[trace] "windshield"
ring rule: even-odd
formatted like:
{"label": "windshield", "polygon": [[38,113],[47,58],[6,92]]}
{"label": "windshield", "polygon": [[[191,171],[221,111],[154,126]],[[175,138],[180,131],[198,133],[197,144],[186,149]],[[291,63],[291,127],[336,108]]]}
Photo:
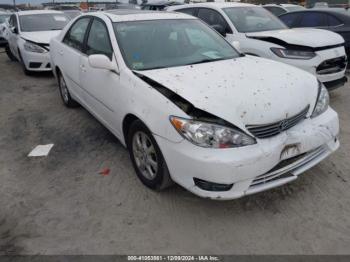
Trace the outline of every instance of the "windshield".
{"label": "windshield", "polygon": [[214,31],[198,20],[190,19],[183,20],[161,20],[135,21],[114,23],[114,28],[119,45],[125,61],[131,70],[145,70],[195,64],[235,58],[240,55],[233,47]]}
{"label": "windshield", "polygon": [[243,33],[250,32],[257,32],[283,29],[288,28],[280,20],[264,8],[260,7],[232,7],[230,8],[225,8],[223,9],[231,21],[238,31]]}
{"label": "windshield", "polygon": [[3,15],[5,14],[0,14],[0,24],[5,22],[7,18],[8,18],[10,17],[11,16],[7,14]]}
{"label": "windshield", "polygon": [[51,14],[45,14],[25,15],[21,15],[19,19],[21,28],[21,31],[26,32],[42,31],[59,30],[63,29],[65,25],[69,22],[69,18],[66,15],[62,14],[53,13]]}

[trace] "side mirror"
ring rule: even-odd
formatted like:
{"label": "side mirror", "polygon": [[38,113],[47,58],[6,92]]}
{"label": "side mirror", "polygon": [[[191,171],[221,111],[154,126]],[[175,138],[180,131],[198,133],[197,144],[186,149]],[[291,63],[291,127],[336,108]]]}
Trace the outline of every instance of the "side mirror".
{"label": "side mirror", "polygon": [[88,58],[89,63],[92,68],[101,69],[103,69],[111,71],[118,73],[117,67],[114,65],[106,55],[97,54],[95,55],[90,55]]}
{"label": "side mirror", "polygon": [[10,29],[12,33],[17,34],[18,34],[18,29],[15,27],[11,27],[11,29]]}
{"label": "side mirror", "polygon": [[231,43],[234,48],[238,51],[240,52],[241,51],[240,48],[240,43],[238,41],[234,41]]}
{"label": "side mirror", "polygon": [[210,26],[224,37],[226,37],[226,32],[225,28],[221,25],[219,24],[214,25]]}

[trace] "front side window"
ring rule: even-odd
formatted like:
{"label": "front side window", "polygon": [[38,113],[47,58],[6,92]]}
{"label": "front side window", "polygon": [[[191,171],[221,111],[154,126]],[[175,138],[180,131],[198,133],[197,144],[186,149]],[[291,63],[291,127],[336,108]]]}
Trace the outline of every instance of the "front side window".
{"label": "front side window", "polygon": [[312,12],[306,12],[301,19],[299,26],[302,27],[323,27],[327,26],[327,24],[326,15],[322,13]]}
{"label": "front side window", "polygon": [[114,23],[114,28],[118,43],[126,63],[131,70],[146,70],[188,65],[235,58],[239,56],[238,52],[227,42],[214,31],[206,26],[203,22],[193,19],[181,19],[177,20],[163,20],[135,21]]}
{"label": "front side window", "polygon": [[268,11],[261,7],[252,6],[254,7],[232,7],[223,9],[231,21],[238,31],[242,33],[253,32],[259,32],[264,31],[285,29],[288,27],[284,24],[275,16]]}
{"label": "front side window", "polygon": [[288,14],[283,15],[280,17],[278,18],[280,18],[282,22],[284,22],[287,26],[292,28],[292,27],[296,26],[296,23],[299,18],[300,14],[301,13],[286,13]]}
{"label": "front side window", "polygon": [[97,54],[103,54],[112,59],[113,50],[110,41],[108,31],[104,23],[98,19],[94,19],[93,23],[92,23],[87,42],[86,47],[86,52],[88,55]]}
{"label": "front side window", "polygon": [[219,25],[223,27],[227,32],[232,33],[232,32],[229,28],[229,27],[227,23],[220,13],[217,12],[217,11],[206,8],[200,8],[198,12],[198,17],[209,25],[212,26]]}
{"label": "front side window", "polygon": [[328,26],[334,27],[335,26],[339,26],[343,24],[344,23],[337,18],[331,15],[326,16],[328,17]]}
{"label": "front side window", "polygon": [[197,9],[193,8],[187,8],[183,9],[176,10],[174,11],[179,12],[187,14],[194,16],[195,10]]}
{"label": "front side window", "polygon": [[20,21],[21,31],[24,32],[47,31],[58,30],[62,30],[69,21],[69,19],[66,15],[57,13],[53,13],[51,14],[45,14],[25,15],[21,15],[19,19]]}
{"label": "front side window", "polygon": [[90,17],[85,17],[87,18],[82,18],[78,20],[73,24],[63,40],[63,42],[75,49],[80,50],[78,51],[83,51],[83,46],[85,34],[90,21]]}

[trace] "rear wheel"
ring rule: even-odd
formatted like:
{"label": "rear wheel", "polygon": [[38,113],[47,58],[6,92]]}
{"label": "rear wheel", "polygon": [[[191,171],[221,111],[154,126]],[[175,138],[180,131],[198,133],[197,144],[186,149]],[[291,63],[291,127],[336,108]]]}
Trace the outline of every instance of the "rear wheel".
{"label": "rear wheel", "polygon": [[129,151],[130,157],[137,175],[143,184],[148,187],[154,190],[163,190],[173,184],[166,163],[162,154],[152,134],[144,124],[140,120],[136,120],[136,121],[132,123],[128,133],[127,139],[127,143]]}
{"label": "rear wheel", "polygon": [[5,51],[8,57],[11,61],[17,61],[17,59],[13,54],[8,44],[5,46]]}
{"label": "rear wheel", "polygon": [[70,94],[66,83],[61,73],[58,73],[57,75],[60,94],[63,102],[67,107],[72,108],[79,106],[79,104],[73,99],[72,98]]}

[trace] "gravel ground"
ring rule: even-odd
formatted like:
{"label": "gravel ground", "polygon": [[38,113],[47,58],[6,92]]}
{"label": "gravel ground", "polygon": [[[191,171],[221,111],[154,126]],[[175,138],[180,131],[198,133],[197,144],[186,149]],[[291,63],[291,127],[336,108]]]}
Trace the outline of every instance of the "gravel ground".
{"label": "gravel ground", "polygon": [[[234,254],[350,254],[350,106],[350,90],[348,86],[332,93],[331,104],[339,112],[341,123],[341,147],[337,152],[290,184],[270,191],[232,201],[222,202],[201,199],[176,186],[162,193],[153,192],[144,187],[138,180],[132,168],[127,152],[113,135],[93,118],[87,111],[81,108],[70,110],[62,105],[54,78],[49,74],[26,77],[17,63],[10,62],[0,48],[0,254],[164,254],[196,254],[201,253]],[[37,144],[55,143],[49,157],[28,159],[27,155]],[[110,168],[110,174],[104,177],[99,172],[105,168]]]}

